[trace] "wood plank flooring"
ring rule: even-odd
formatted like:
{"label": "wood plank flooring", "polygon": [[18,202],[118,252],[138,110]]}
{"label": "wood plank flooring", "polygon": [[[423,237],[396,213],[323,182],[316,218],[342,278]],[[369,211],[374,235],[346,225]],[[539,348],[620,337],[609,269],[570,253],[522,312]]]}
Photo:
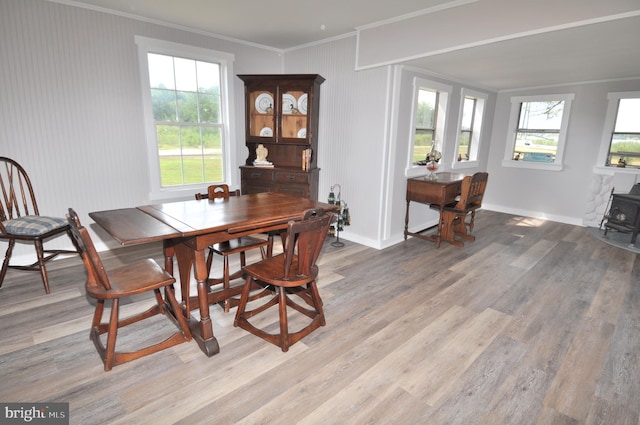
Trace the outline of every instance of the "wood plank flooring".
{"label": "wood plank flooring", "polygon": [[[84,291],[84,269],[77,257],[54,262],[50,270],[51,295],[45,295],[38,274],[10,271],[0,292],[0,402],[69,402],[71,424],[483,424],[616,424],[640,425],[640,256],[596,241],[585,228],[481,210],[476,216],[475,241],[458,248],[443,244],[441,248],[415,238],[380,251],[346,241],[343,249],[326,245],[321,256],[319,285],[328,323],[285,352],[232,325],[235,309],[226,314],[217,306],[212,307],[214,330],[222,351],[208,359],[192,341],[105,372],[88,334],[93,308]],[[124,347],[156,338],[173,330],[171,323],[160,316],[149,324],[122,329],[117,339]],[[163,263],[159,245],[151,244],[102,254],[107,268],[151,255]],[[129,300],[122,313],[141,310],[154,300],[144,297]]]}

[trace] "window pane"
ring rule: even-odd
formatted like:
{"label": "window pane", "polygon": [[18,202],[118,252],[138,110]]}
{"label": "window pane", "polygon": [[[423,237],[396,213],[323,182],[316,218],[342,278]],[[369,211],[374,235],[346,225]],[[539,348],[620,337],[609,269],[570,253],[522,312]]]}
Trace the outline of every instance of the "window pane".
{"label": "window pane", "polygon": [[432,130],[416,130],[414,142],[413,151],[412,162],[415,163],[426,159],[426,155],[430,152],[433,141],[433,134],[434,134]]}
{"label": "window pane", "polygon": [[628,98],[626,99],[620,99],[617,117],[614,131],[617,133],[640,133],[640,98]]}
{"label": "window pane", "polygon": [[151,88],[158,88],[175,89],[173,58],[169,56],[148,53],[148,60],[150,84]]}
{"label": "window pane", "polygon": [[155,121],[167,121],[174,122],[177,120],[176,105],[176,92],[172,90],[158,89],[151,89],[151,93],[153,113]]}
{"label": "window pane", "polygon": [[205,181],[221,181],[224,175],[222,153],[222,144],[221,129],[216,127],[203,128],[202,134],[204,149],[204,177]]}
{"label": "window pane", "polygon": [[466,97],[464,100],[463,108],[461,125],[461,129],[470,131],[472,125],[475,106],[475,99]]}
{"label": "window pane", "polygon": [[176,86],[176,90],[196,92],[197,90],[196,70],[195,61],[181,58],[175,58],[174,62],[175,64]]}
{"label": "window pane", "polygon": [[556,155],[559,137],[559,133],[542,133],[518,132],[516,136],[516,142],[513,159],[528,161],[543,162],[553,162]]}
{"label": "window pane", "polygon": [[203,93],[220,94],[220,72],[218,64],[204,62],[198,61],[196,65],[197,67],[198,91]]}
{"label": "window pane", "polygon": [[201,93],[198,98],[199,100],[199,114],[201,123],[220,123],[220,119],[219,96],[217,95],[203,94]]}
{"label": "window pane", "polygon": [[428,128],[433,129],[435,126],[435,116],[437,97],[437,93],[435,92],[420,89],[418,95],[418,102],[416,116],[416,128]]}
{"label": "window pane", "polygon": [[471,132],[466,131],[462,131],[460,135],[459,142],[458,152],[458,156],[457,161],[465,160],[469,160],[469,152],[470,140]]}
{"label": "window pane", "polygon": [[178,121],[185,122],[195,123],[199,122],[198,118],[197,99],[197,94],[189,92],[183,92],[177,91],[176,93],[177,99]]}
{"label": "window pane", "polygon": [[537,101],[533,102],[523,102],[522,101],[518,129],[549,130],[560,130],[564,105],[564,101]]}
{"label": "window pane", "polygon": [[615,133],[612,139],[611,148],[609,154],[609,165],[616,165],[622,160],[626,166],[640,167],[640,136],[636,134]]}

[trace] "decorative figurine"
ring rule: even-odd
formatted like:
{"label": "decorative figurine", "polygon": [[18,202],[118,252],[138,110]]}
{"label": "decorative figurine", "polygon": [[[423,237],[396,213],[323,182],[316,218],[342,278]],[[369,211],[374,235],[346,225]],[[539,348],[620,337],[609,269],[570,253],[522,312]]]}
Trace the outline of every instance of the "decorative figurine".
{"label": "decorative figurine", "polygon": [[259,162],[265,162],[268,154],[268,150],[263,144],[259,144],[257,147],[256,152],[256,161]]}

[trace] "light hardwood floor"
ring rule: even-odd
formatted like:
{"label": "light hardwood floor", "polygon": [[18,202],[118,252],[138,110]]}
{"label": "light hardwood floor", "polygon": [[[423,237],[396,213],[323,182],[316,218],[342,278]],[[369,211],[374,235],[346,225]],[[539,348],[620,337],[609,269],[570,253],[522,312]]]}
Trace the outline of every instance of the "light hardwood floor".
{"label": "light hardwood floor", "polygon": [[[640,425],[640,256],[605,244],[593,238],[585,228],[479,210],[476,222],[476,240],[459,249],[445,244],[440,248],[415,238],[380,251],[346,241],[344,249],[326,245],[320,260],[320,287],[328,323],[286,352],[232,325],[234,315],[212,306],[214,329],[222,352],[208,359],[192,341],[105,372],[88,334],[93,307],[84,295],[84,270],[78,258],[57,261],[50,270],[51,294],[46,296],[38,275],[10,271],[0,294],[0,402],[69,402],[71,424],[484,424],[591,424]],[[151,324],[121,331],[119,341],[125,346],[172,330],[170,322],[161,317]],[[145,255],[161,259],[159,245],[149,245],[103,255],[107,267]],[[127,304],[123,313],[146,306],[147,297]]]}

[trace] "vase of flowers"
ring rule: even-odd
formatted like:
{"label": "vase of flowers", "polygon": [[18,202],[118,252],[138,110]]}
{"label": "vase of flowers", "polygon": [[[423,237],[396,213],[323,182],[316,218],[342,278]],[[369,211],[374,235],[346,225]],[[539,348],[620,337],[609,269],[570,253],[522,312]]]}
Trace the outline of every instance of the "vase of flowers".
{"label": "vase of flowers", "polygon": [[426,157],[426,167],[429,172],[428,178],[432,180],[436,180],[437,178],[436,174],[435,174],[439,167],[439,162],[442,156],[441,152],[435,149],[435,144],[434,142],[430,151]]}

